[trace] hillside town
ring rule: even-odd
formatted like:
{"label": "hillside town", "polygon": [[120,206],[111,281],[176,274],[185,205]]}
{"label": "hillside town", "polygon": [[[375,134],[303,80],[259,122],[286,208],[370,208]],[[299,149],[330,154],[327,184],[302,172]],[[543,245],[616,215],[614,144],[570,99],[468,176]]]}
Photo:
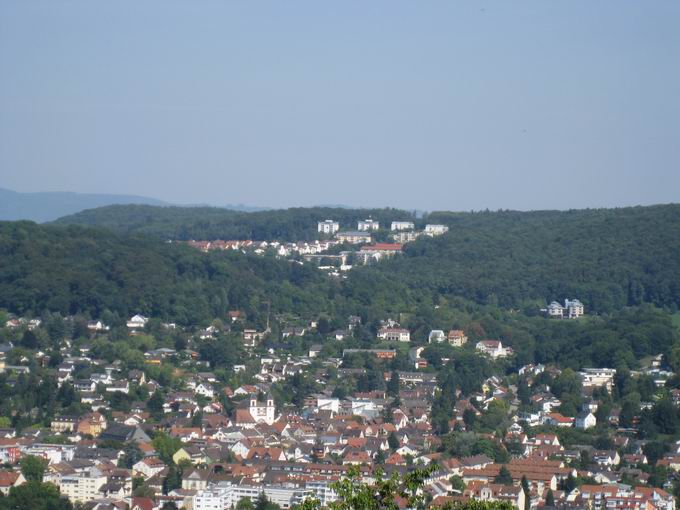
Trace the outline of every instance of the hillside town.
{"label": "hillside town", "polygon": [[[258,330],[242,310],[233,310],[207,327],[184,328],[138,314],[116,324],[79,317],[9,317],[0,328],[0,384],[3,389],[0,488],[3,494],[33,478],[52,483],[79,508],[149,510],[175,508],[202,510],[245,508],[248,501],[266,501],[290,509],[312,497],[324,505],[338,499],[333,485],[356,467],[366,483],[374,479],[376,465],[387,474],[403,474],[417,467],[431,468],[423,490],[432,505],[471,499],[506,501],[521,510],[547,508],[672,510],[680,465],[680,440],[668,450],[644,439],[645,409],[658,409],[659,394],[673,376],[662,354],[652,358],[643,371],[622,375],[612,368],[586,368],[578,372],[553,365],[529,364],[508,370],[516,353],[499,339],[481,338],[473,331],[441,328],[421,337],[388,316],[373,331],[357,316],[348,317],[343,328],[332,330],[323,318],[289,321],[277,317],[278,330]],[[442,409],[442,396],[451,390],[433,367],[456,363],[459,359],[495,368],[476,385],[475,375],[450,399],[454,406]],[[651,384],[646,397],[637,404],[612,405],[611,396],[620,384]],[[10,410],[10,402],[28,402],[25,417]],[[680,406],[680,390],[670,391],[670,406]],[[357,347],[356,338],[371,335],[371,347]],[[44,340],[59,346],[56,350],[41,349]],[[296,349],[282,348],[281,342],[295,343]],[[61,412],[50,415],[57,402]]]}
{"label": "hillside town", "polygon": [[[401,253],[404,245],[414,241],[423,236],[433,237],[445,234],[449,230],[449,226],[438,224],[426,224],[422,230],[417,230],[413,221],[392,221],[388,229],[381,229],[381,223],[369,218],[357,222],[355,230],[342,230],[339,222],[330,219],[317,222],[317,230],[320,238],[313,241],[283,242],[274,240],[265,241],[235,240],[188,241],[188,245],[205,252],[216,250],[233,250],[262,256],[268,255],[310,263],[327,270],[334,276],[339,276],[343,272],[350,270],[355,265],[369,265]],[[376,233],[386,241],[375,240]]]}

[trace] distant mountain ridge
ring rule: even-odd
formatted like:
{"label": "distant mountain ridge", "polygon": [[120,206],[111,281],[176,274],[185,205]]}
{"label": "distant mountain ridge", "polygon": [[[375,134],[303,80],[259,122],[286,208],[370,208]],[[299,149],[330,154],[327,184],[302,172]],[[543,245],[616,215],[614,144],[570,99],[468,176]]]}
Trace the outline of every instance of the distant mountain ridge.
{"label": "distant mountain ridge", "polygon": [[[158,199],[144,196],[94,193],[62,192],[18,192],[0,187],[0,221],[30,220],[40,223],[47,222],[85,210],[114,205],[144,205],[167,206],[176,205]],[[263,211],[268,208],[237,204],[227,204],[218,208],[223,209],[247,212]],[[196,205],[186,205],[183,207],[210,207],[212,206]]]}
{"label": "distant mountain ridge", "polygon": [[168,205],[160,200],[148,197],[131,195],[97,194],[69,192],[32,192],[24,193],[0,188],[0,220],[10,221],[21,220],[29,220],[37,222],[43,222],[52,221],[60,217],[78,212],[83,210],[115,204],[129,204]]}

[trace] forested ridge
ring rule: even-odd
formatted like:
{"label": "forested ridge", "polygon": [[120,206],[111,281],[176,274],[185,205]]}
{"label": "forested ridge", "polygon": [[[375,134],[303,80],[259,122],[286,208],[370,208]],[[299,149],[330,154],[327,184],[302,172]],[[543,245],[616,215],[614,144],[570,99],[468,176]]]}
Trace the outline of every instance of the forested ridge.
{"label": "forested ridge", "polygon": [[357,221],[371,217],[388,228],[392,221],[413,219],[413,213],[396,209],[355,209],[320,207],[244,212],[211,207],[164,207],[141,205],[115,205],[83,211],[59,219],[54,223],[62,225],[85,225],[103,227],[121,233],[139,233],[164,239],[185,240],[197,239],[204,240],[224,239],[298,241],[308,241],[318,238],[317,222],[334,218],[345,230],[356,230]]}
{"label": "forested ridge", "polygon": [[439,237],[421,239],[406,246],[404,255],[373,267],[359,269],[352,275],[353,285],[365,279],[396,278],[413,290],[420,290],[438,295],[461,296],[479,303],[536,310],[541,303],[568,298],[578,298],[586,304],[589,312],[607,312],[646,302],[677,309],[680,304],[680,205],[570,211],[450,213],[432,213],[427,221],[447,224],[450,228],[449,234]]}
{"label": "forested ridge", "polygon": [[328,281],[321,273],[311,267],[271,258],[247,257],[238,253],[220,253],[204,254],[183,244],[163,242],[138,236],[119,235],[108,231],[82,227],[41,226],[28,222],[0,222],[0,307],[16,313],[40,313],[46,310],[66,314],[85,312],[96,318],[107,310],[126,317],[137,312],[187,324],[196,323],[225,314],[228,309],[261,310],[265,301],[270,301],[273,308],[296,312],[324,309]]}

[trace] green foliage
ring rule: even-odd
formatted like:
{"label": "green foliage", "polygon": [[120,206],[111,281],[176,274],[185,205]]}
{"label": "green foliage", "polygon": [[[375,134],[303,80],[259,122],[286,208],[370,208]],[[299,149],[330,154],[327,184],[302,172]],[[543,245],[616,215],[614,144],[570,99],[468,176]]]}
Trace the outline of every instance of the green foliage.
{"label": "green foliage", "polygon": [[[247,257],[238,253],[216,253],[204,254],[187,246],[138,237],[121,236],[108,232],[79,227],[40,226],[27,222],[0,222],[0,305],[16,313],[40,313],[47,310],[64,314],[83,312],[97,318],[113,312],[112,321],[141,313],[184,324],[196,324],[224,316],[229,309],[242,309],[253,319],[265,321],[267,301],[271,301],[272,313],[283,310],[295,312],[315,310],[320,313],[327,303],[323,295],[330,282],[314,268],[266,257]],[[61,333],[55,328],[53,333],[57,338]]]}
{"label": "green foliage", "polygon": [[511,485],[513,482],[512,476],[510,472],[504,464],[500,469],[499,474],[495,477],[494,482],[500,484],[507,485]]}
{"label": "green foliage", "polygon": [[167,464],[173,463],[173,455],[184,445],[180,439],[171,437],[163,432],[157,432],[152,439],[152,444],[154,448],[158,453],[160,458]]}
{"label": "green foliage", "polygon": [[29,481],[41,482],[43,478],[48,463],[45,459],[32,455],[22,456],[20,463],[21,471],[26,480]]}
{"label": "green foliage", "polygon": [[59,489],[54,485],[50,483],[42,483],[38,481],[32,480],[26,483],[16,487],[11,488],[7,497],[0,497],[0,510],[21,510],[25,509],[38,510],[72,510],[73,506],[66,498],[60,496]]}
{"label": "green foliage", "polygon": [[318,239],[317,222],[330,218],[340,222],[341,227],[355,229],[357,221],[370,217],[381,222],[382,226],[389,228],[389,223],[396,220],[414,220],[412,213],[394,209],[354,209],[321,207],[251,212],[243,212],[211,207],[162,207],[142,205],[115,205],[83,211],[57,220],[57,224],[100,226],[122,233],[134,233],[154,236],[161,239],[186,240],[196,239],[207,240],[220,239],[306,241]]}

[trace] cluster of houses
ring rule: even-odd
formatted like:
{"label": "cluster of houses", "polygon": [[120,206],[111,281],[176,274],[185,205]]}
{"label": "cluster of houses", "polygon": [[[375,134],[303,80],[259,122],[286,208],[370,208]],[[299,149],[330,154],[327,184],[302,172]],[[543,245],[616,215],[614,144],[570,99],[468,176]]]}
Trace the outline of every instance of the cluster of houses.
{"label": "cluster of houses", "polygon": [[[446,417],[446,430],[464,432],[510,453],[504,461],[494,457],[489,449],[456,457],[446,453],[442,440],[442,425],[433,423],[433,404],[441,390],[437,376],[422,358],[422,350],[433,344],[447,344],[497,359],[512,355],[512,349],[493,339],[469,343],[465,330],[431,330],[425,342],[408,350],[412,332],[387,319],[377,333],[378,340],[393,343],[390,349],[346,348],[342,358],[324,358],[322,346],[313,344],[306,355],[294,355],[261,348],[257,331],[243,328],[248,359],[232,368],[237,376],[227,381],[193,349],[195,342],[214,341],[215,326],[187,332],[190,342],[185,350],[159,346],[143,353],[144,367],[169,366],[180,381],[165,385],[148,375],[158,370],[130,369],[122,362],[97,359],[87,345],[63,345],[61,362],[52,370],[58,386],[71,385],[84,412],[54,416],[48,428],[0,429],[0,491],[6,494],[15,486],[25,483],[20,467],[22,458],[35,455],[47,461],[44,481],[56,484],[62,495],[93,510],[159,510],[168,503],[189,510],[228,510],[246,498],[253,500],[263,495],[282,508],[291,508],[312,496],[326,505],[338,499],[332,485],[345,476],[351,467],[359,467],[363,481],[371,483],[376,465],[401,476],[416,466],[437,466],[423,487],[435,505],[470,499],[507,501],[520,510],[544,508],[549,500],[562,509],[675,510],[671,487],[656,488],[646,483],[650,478],[643,443],[618,425],[619,409],[613,408],[603,418],[597,394],[613,387],[616,371],[608,368],[587,368],[578,373],[585,401],[576,416],[560,415],[561,402],[546,385],[532,385],[529,406],[521,406],[515,379],[497,375],[486,378],[479,389],[458,397]],[[335,381],[357,381],[370,375],[365,369],[345,365],[346,358],[373,355],[385,370],[379,373],[386,389],[395,377],[399,384],[396,394],[380,389],[339,393]],[[562,445],[558,431],[565,426],[587,431],[599,425],[597,415],[612,432],[612,448],[602,450],[589,445]],[[311,376],[317,385],[294,406],[276,400],[282,386],[305,375]],[[476,434],[471,424],[499,407],[508,409],[504,434]],[[561,372],[556,366],[524,365],[515,376],[531,382],[547,371],[554,377]],[[680,441],[658,459],[658,465],[680,472]],[[121,395],[139,395],[161,395],[161,402],[131,400],[124,411],[111,404]],[[413,367],[409,371],[386,369],[405,346]],[[350,316],[346,329],[329,332],[329,339],[342,340],[352,335],[361,319]],[[147,325],[150,318],[137,314],[125,322],[131,336]],[[304,338],[314,326],[286,326],[281,336]],[[93,339],[108,334],[109,327],[97,321],[89,328]],[[225,323],[246,323],[245,313],[231,310]],[[6,328],[28,328],[30,320],[12,319]],[[163,437],[173,440],[171,452],[161,445]],[[586,478],[590,483],[578,486],[570,482]]]}

